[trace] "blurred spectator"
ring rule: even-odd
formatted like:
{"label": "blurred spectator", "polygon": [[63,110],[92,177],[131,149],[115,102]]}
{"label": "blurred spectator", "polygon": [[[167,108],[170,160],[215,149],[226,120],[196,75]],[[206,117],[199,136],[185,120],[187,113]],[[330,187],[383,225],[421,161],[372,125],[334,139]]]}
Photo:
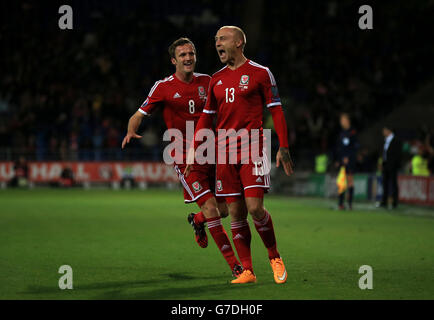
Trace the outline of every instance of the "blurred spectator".
{"label": "blurred spectator", "polygon": [[429,176],[430,174],[429,168],[428,165],[428,152],[424,146],[420,144],[418,154],[414,155],[411,161],[411,169],[412,175],[417,176]]}
{"label": "blurred spectator", "polygon": [[315,173],[322,174],[323,174],[327,173],[327,169],[330,161],[328,152],[327,151],[327,142],[325,139],[321,139],[321,143],[320,152],[315,157]]}
{"label": "blurred spectator", "polygon": [[122,173],[121,182],[121,187],[127,189],[135,188],[136,184],[133,174],[133,170],[131,166],[125,166],[123,169]]}
{"label": "blurred spectator", "polygon": [[370,155],[367,149],[368,148],[362,148],[357,152],[356,159],[356,172],[364,173],[373,172],[376,170],[376,163],[374,163],[372,159],[376,158],[375,157],[374,155]]}
{"label": "blurred spectator", "polygon": [[150,126],[148,126],[142,135],[142,139],[140,139],[141,144],[143,145],[147,153],[150,154],[150,159],[153,161],[157,161],[161,160],[160,149],[159,145],[160,139],[161,138],[157,136],[155,129]]}
{"label": "blurred spectator", "polygon": [[26,187],[28,184],[28,167],[26,159],[23,157],[21,157],[15,162],[14,167],[14,176],[9,182],[9,186],[12,187]]}
{"label": "blurred spectator", "polygon": [[398,172],[400,168],[401,163],[402,149],[402,144],[400,140],[395,135],[390,126],[385,126],[383,129],[384,143],[382,153],[382,176],[383,196],[379,207],[388,208],[389,191],[391,191],[393,200],[392,204],[393,208],[396,208],[398,204]]}
{"label": "blurred spectator", "polygon": [[74,181],[74,174],[72,168],[69,166],[65,166],[62,171],[61,174],[59,182],[59,186],[64,188],[68,188],[74,186],[75,182]]}
{"label": "blurred spectator", "polygon": [[434,136],[433,131],[434,133],[434,128],[431,129],[431,130],[427,132],[424,142],[425,142],[425,146],[428,160],[428,168],[431,175],[433,175],[434,171]]}

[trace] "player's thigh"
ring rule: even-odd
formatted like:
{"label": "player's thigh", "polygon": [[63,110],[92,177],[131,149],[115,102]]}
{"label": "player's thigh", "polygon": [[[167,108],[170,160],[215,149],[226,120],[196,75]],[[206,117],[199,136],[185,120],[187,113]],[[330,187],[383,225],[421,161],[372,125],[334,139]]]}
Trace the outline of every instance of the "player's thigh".
{"label": "player's thigh", "polygon": [[216,164],[216,181],[215,192],[217,197],[241,197],[243,191],[240,177],[239,172],[239,166],[231,164]]}
{"label": "player's thigh", "polygon": [[184,189],[184,203],[198,202],[199,208],[208,198],[213,197],[210,187],[207,172],[198,168],[194,168],[186,178],[182,173],[184,168],[180,166],[175,166],[175,170]]}
{"label": "player's thigh", "polygon": [[265,194],[267,192],[270,186],[270,175],[266,174],[264,170],[260,169],[253,163],[249,163],[241,165],[239,172],[241,182],[243,189],[244,196],[249,193],[248,189],[258,188],[262,188]]}

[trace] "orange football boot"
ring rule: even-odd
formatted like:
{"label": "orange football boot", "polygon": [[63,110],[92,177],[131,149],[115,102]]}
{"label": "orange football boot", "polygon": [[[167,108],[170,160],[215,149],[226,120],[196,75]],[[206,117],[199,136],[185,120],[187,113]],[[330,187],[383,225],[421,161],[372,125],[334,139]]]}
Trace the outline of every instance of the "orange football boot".
{"label": "orange football boot", "polygon": [[231,281],[231,283],[236,284],[251,283],[255,283],[256,281],[256,277],[251,271],[247,269],[248,270],[244,270],[238,278]]}
{"label": "orange football boot", "polygon": [[284,265],[283,260],[280,258],[275,258],[270,261],[271,266],[274,274],[274,279],[277,284],[281,284],[286,282],[287,278],[287,274],[286,269]]}

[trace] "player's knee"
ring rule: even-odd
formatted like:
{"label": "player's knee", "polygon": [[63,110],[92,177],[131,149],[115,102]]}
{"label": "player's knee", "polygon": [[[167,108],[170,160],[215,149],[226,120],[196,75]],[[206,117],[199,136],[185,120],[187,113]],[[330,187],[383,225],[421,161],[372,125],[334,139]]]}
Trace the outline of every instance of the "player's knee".
{"label": "player's knee", "polygon": [[245,219],[244,215],[243,217],[243,212],[242,212],[236,208],[229,208],[229,213],[231,216],[231,220],[234,221],[240,221]]}
{"label": "player's knee", "polygon": [[213,207],[209,209],[208,212],[210,218],[220,217],[219,216],[219,212],[217,208],[218,207]]}
{"label": "player's knee", "polygon": [[206,204],[201,208],[206,218],[214,218],[219,216],[219,212],[216,206],[211,204]]}
{"label": "player's knee", "polygon": [[255,218],[257,219],[261,219],[264,215],[265,214],[264,207],[261,205],[263,204],[249,204],[247,208],[249,213]]}

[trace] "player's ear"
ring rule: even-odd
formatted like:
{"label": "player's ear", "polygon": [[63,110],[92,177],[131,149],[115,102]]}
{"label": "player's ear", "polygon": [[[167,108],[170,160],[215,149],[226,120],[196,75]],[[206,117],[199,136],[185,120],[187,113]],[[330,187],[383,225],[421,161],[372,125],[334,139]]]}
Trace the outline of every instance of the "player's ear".
{"label": "player's ear", "polygon": [[171,63],[174,65],[176,65],[176,61],[177,62],[175,58],[171,58]]}

